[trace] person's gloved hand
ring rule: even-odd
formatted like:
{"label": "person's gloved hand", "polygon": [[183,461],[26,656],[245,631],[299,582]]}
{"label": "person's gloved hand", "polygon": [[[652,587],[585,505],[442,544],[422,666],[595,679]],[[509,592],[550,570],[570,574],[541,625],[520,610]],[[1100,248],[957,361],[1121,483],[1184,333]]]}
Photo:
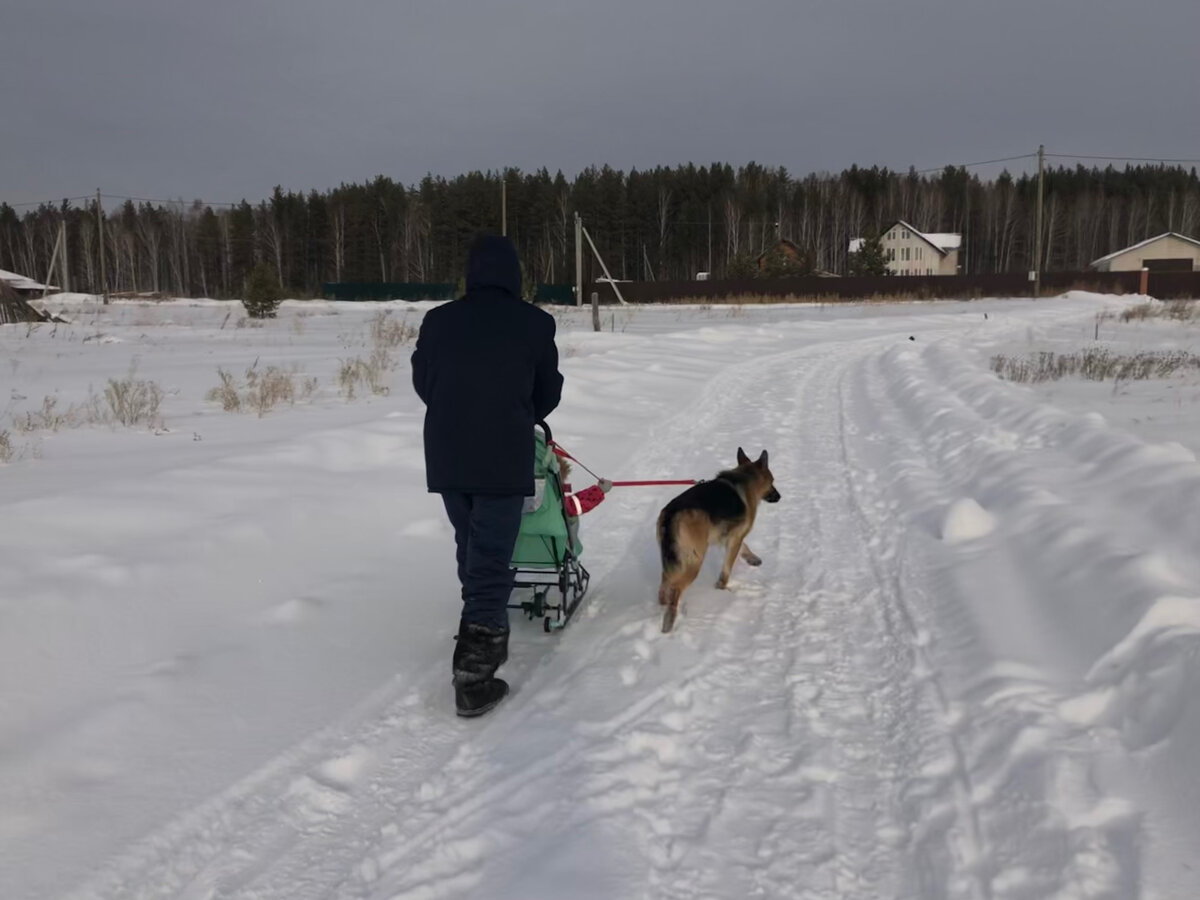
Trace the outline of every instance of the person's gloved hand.
{"label": "person's gloved hand", "polygon": [[603,478],[599,478],[598,485],[603,493],[608,493],[613,486],[612,482],[610,480]]}

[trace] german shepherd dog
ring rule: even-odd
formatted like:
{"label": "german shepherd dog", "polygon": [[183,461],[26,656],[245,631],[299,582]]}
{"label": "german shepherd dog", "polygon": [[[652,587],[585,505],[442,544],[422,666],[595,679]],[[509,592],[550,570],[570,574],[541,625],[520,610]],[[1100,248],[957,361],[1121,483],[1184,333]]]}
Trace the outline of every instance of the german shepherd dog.
{"label": "german shepherd dog", "polygon": [[775,489],[766,449],[756,461],[751,461],[739,446],[737,453],[738,467],[721,472],[711,481],[698,483],[675,498],[661,510],[657,523],[657,537],[661,552],[662,568],[659,602],[664,608],[662,632],[671,632],[676,619],[682,593],[699,575],[709,544],[725,545],[725,560],[716,588],[726,589],[732,567],[739,555],[748,565],[757,566],[763,562],[743,542],[752,529],[760,501],[774,503],[780,501],[780,493]]}

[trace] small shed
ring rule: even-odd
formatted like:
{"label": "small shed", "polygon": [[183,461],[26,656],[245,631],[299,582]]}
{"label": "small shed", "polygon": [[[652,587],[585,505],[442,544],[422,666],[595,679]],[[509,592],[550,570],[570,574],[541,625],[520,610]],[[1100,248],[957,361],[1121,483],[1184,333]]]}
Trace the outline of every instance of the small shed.
{"label": "small shed", "polygon": [[59,290],[58,286],[44,284],[15,272],[0,269],[0,282],[4,283],[19,296],[29,298],[47,292],[54,292]]}
{"label": "small shed", "polygon": [[9,284],[7,280],[0,278],[0,325],[46,321],[50,318],[36,309]]}
{"label": "small shed", "polygon": [[1200,240],[1174,232],[1167,232],[1104,256],[1092,262],[1090,266],[1093,270],[1101,272],[1138,271],[1144,268],[1152,272],[1187,272],[1200,271]]}

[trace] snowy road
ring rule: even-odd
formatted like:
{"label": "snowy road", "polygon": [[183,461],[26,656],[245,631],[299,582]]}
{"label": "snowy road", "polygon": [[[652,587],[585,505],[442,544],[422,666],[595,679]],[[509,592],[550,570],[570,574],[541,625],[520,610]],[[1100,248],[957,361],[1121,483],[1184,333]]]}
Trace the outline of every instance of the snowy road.
{"label": "snowy road", "polygon": [[[1185,447],[1149,444],[1095,416],[1060,410],[988,373],[979,346],[1091,321],[1083,302],[997,305],[984,330],[979,315],[932,304],[893,318],[724,326],[710,334],[668,333],[590,356],[592,335],[579,336],[575,405],[612,410],[605,389],[625,395],[625,438],[589,441],[583,412],[559,433],[586,460],[600,457],[624,478],[710,474],[745,450],[768,448],[782,503],[764,508],[749,542],[765,565],[735,568],[729,593],[715,590],[716,559],[688,594],[675,635],[659,635],[653,520],[665,497],[653,491],[618,493],[582,523],[594,587],[578,621],[557,638],[520,622],[506,671],[516,692],[495,715],[468,724],[452,716],[447,655],[448,535],[419,485],[419,419],[408,399],[390,413],[157,473],[132,514],[110,526],[109,546],[51,564],[17,528],[6,528],[3,546],[19,566],[15,590],[52,602],[46,578],[106,577],[126,616],[145,616],[138,644],[93,664],[110,679],[103,703],[77,687],[40,689],[63,700],[57,724],[31,713],[0,749],[9,851],[0,857],[6,897],[398,900],[402,898],[1110,898],[1195,896],[1200,886],[1191,858],[1200,843],[1196,646],[1200,646],[1200,465]],[[75,494],[26,497],[11,506],[34,535],[97,519],[136,489],[128,481]],[[230,576],[213,575],[198,540],[243,575],[274,545],[308,546],[246,618]],[[9,604],[0,609],[35,642],[63,623]],[[132,540],[155,562],[142,569],[115,560]],[[389,601],[398,569],[415,576],[401,609]],[[152,600],[168,585],[176,602],[156,620]],[[202,605],[225,578],[217,614]],[[114,809],[112,841],[97,838]],[[367,508],[372,535],[354,529]]]}

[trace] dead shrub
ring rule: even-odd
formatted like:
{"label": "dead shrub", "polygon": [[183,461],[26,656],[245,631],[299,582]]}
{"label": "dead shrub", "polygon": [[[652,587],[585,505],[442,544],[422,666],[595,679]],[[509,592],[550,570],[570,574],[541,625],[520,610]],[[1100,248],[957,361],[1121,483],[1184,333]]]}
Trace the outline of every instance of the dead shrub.
{"label": "dead shrub", "polygon": [[19,433],[56,432],[66,428],[101,425],[132,427],[143,425],[153,428],[161,426],[162,421],[159,410],[165,392],[154,382],[136,378],[132,369],[124,379],[110,379],[102,397],[90,390],[87,401],[80,404],[71,404],[64,409],[60,409],[57,396],[49,395],[43,398],[41,408],[12,416],[11,427]]}
{"label": "dead shrub", "polygon": [[298,387],[296,381],[300,374],[298,369],[285,369],[271,365],[260,371],[257,360],[245,371],[245,385],[240,384],[232,374],[222,368],[218,368],[220,383],[206,394],[207,401],[220,403],[225,412],[255,411],[260,418],[283,402],[293,406],[297,398],[307,401],[312,399],[320,384],[315,377],[305,378]]}
{"label": "dead shrub", "polygon": [[246,405],[257,412],[260,418],[283,401],[294,405],[296,394],[292,374],[274,366],[268,366],[261,374],[254,366],[246,372],[247,384]]}
{"label": "dead shrub", "polygon": [[1169,377],[1182,370],[1200,370],[1200,356],[1185,351],[1141,352],[1134,354],[1118,354],[1104,348],[1095,348],[1072,354],[1058,354],[1048,351],[1022,357],[994,356],[991,360],[991,369],[1006,380],[1021,383],[1039,383],[1077,376],[1091,381],[1122,381]]}
{"label": "dead shrub", "polygon": [[361,393],[369,393],[375,395],[387,395],[390,391],[388,374],[394,369],[395,364],[389,352],[381,347],[376,347],[365,361],[362,357],[341,361],[338,376],[340,390],[347,401],[352,401]]}
{"label": "dead shrub", "polygon": [[1123,311],[1120,316],[1120,321],[1124,323],[1165,318],[1175,321],[1190,322],[1200,319],[1200,305],[1192,301],[1173,301],[1167,302],[1151,301],[1138,304]]}
{"label": "dead shrub", "polygon": [[1145,302],[1129,308],[1123,311],[1120,315],[1120,322],[1127,323],[1133,321],[1142,321],[1148,318],[1155,316],[1155,304],[1151,302]]}
{"label": "dead shrub", "polygon": [[241,399],[236,380],[232,374],[219,366],[218,373],[221,383],[207,393],[206,400],[221,403],[223,410],[227,412],[237,412],[241,410]]}
{"label": "dead shrub", "polygon": [[397,320],[393,318],[390,311],[381,311],[371,320],[370,327],[371,345],[376,348],[394,349],[415,340],[418,334],[418,328],[407,321],[407,317]]}
{"label": "dead shrub", "polygon": [[370,328],[371,352],[367,358],[358,357],[340,361],[338,375],[339,391],[348,402],[363,394],[385,395],[390,392],[390,374],[397,365],[391,350],[415,339],[419,330],[405,320],[395,321],[386,310],[373,317]]}
{"label": "dead shrub", "polygon": [[155,427],[161,424],[159,409],[165,393],[155,382],[136,378],[132,367],[124,379],[110,379],[104,393],[112,420],[126,427],[132,427],[143,424],[149,427]]}
{"label": "dead shrub", "polygon": [[74,427],[79,422],[79,412],[73,405],[63,412],[58,410],[58,398],[48,394],[43,400],[41,409],[27,412],[12,419],[12,425],[19,433],[31,433],[41,431],[56,432],[65,427]]}
{"label": "dead shrub", "polygon": [[0,464],[10,463],[15,459],[16,453],[15,447],[8,431],[6,430],[0,430]]}

